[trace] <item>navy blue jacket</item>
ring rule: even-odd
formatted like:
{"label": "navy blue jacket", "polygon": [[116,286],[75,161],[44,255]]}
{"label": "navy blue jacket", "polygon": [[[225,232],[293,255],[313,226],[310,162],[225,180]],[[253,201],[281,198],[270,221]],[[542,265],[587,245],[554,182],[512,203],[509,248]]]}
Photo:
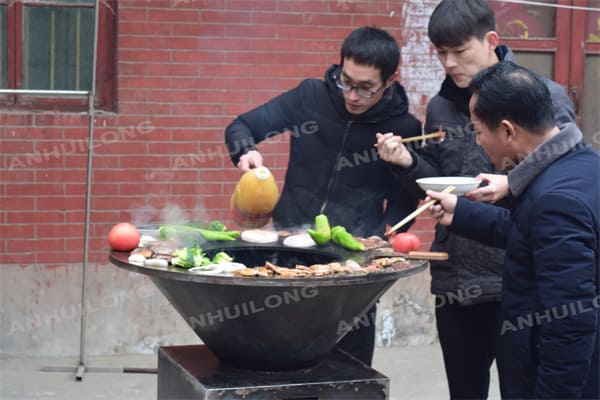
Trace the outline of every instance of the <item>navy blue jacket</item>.
{"label": "navy blue jacket", "polygon": [[408,112],[408,99],[402,86],[396,83],[386,90],[381,100],[364,114],[352,115],[346,111],[341,90],[334,84],[341,67],[333,64],[326,73],[324,80],[306,79],[295,88],[278,96],[259,107],[237,117],[226,129],[225,138],[233,163],[237,164],[240,156],[264,140],[287,131],[291,131],[289,161],[283,189],[273,215],[273,221],[278,228],[291,228],[313,224],[315,216],[322,212],[329,217],[330,223],[346,226],[352,234],[359,236],[380,235],[384,233],[386,224],[393,225],[413,210],[417,206],[418,198],[403,191],[389,164],[379,158],[375,145],[377,132],[393,132],[408,137],[422,134],[421,123]]}
{"label": "navy blue jacket", "polygon": [[491,205],[471,202],[463,198],[459,199],[451,227],[452,231],[506,250],[502,295],[503,320],[500,340],[506,340],[514,357],[515,372],[521,381],[520,390],[522,398],[550,398],[554,399],[599,398],[599,371],[600,245],[600,156],[581,141],[581,133],[574,124],[566,124],[559,134],[548,140],[509,173],[509,186],[513,196],[509,210]]}

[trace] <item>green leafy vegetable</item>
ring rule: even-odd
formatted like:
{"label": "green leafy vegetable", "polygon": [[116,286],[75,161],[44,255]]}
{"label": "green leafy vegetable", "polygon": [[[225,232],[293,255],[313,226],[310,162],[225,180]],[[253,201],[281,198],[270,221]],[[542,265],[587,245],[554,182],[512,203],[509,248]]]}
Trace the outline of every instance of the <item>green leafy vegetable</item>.
{"label": "green leafy vegetable", "polygon": [[176,266],[187,269],[196,266],[200,266],[209,264],[212,262],[210,258],[206,256],[202,249],[197,246],[196,247],[190,248],[188,247],[176,250],[173,254],[174,257],[171,259],[171,263]]}
{"label": "green leafy vegetable", "polygon": [[215,264],[227,262],[231,262],[233,261],[233,257],[224,252],[219,252],[213,257],[212,262],[213,263]]}
{"label": "green leafy vegetable", "polygon": [[220,221],[211,221],[208,227],[209,230],[215,231],[219,231],[223,232],[226,231],[226,227],[225,224]]}
{"label": "green leafy vegetable", "polygon": [[176,250],[173,254],[173,258],[171,259],[171,263],[176,266],[187,269],[194,267],[199,267],[211,264],[215,264],[233,261],[233,257],[224,252],[218,252],[212,259],[206,256],[206,255],[200,247],[196,246],[194,247],[186,247]]}

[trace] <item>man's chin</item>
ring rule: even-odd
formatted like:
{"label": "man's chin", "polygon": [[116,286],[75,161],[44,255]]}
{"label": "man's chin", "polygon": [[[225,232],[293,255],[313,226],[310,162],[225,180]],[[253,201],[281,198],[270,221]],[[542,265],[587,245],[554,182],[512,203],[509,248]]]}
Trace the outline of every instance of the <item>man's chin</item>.
{"label": "man's chin", "polygon": [[352,106],[346,103],[346,109],[350,114],[357,115],[364,113],[364,111],[365,111],[363,106],[352,107]]}
{"label": "man's chin", "polygon": [[464,89],[468,87],[469,85],[469,81],[465,79],[457,79],[459,80],[454,80],[455,85],[459,88]]}

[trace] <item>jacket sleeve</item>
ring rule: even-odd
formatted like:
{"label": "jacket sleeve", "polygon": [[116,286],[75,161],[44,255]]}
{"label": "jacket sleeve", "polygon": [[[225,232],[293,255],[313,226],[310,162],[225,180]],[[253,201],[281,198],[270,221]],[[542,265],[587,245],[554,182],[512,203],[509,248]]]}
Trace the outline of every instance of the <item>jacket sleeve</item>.
{"label": "jacket sleeve", "polygon": [[240,157],[251,149],[255,149],[256,144],[268,138],[282,133],[289,129],[293,128],[295,111],[300,109],[301,105],[302,93],[307,90],[309,83],[307,79],[297,87],[274,98],[262,105],[237,117],[225,130],[225,142],[233,164],[237,165]]}
{"label": "jacket sleeve", "polygon": [[471,201],[459,196],[452,223],[450,227],[451,231],[465,237],[487,245],[500,248],[505,250],[510,224],[510,220],[511,216],[510,211],[504,208],[490,204]]}
{"label": "jacket sleeve", "polygon": [[539,362],[535,392],[535,398],[579,398],[582,394],[588,375],[594,349],[598,319],[598,292],[596,276],[597,268],[594,250],[598,248],[598,234],[591,211],[579,200],[570,196],[555,194],[549,194],[535,202],[538,205],[529,220],[531,244],[531,253],[533,258],[539,299],[540,315],[538,319],[541,323],[539,329]]}

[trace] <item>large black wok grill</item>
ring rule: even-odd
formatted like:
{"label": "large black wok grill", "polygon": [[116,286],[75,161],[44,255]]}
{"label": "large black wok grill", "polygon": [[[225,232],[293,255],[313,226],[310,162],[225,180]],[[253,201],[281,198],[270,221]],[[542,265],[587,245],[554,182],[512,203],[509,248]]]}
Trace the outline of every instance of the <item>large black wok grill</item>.
{"label": "large black wok grill", "polygon": [[[128,263],[128,253],[111,252],[110,261],[122,268],[148,275],[170,302],[207,346],[220,360],[237,368],[268,371],[297,370],[317,364],[353,326],[356,322],[360,323],[364,314],[397,279],[423,271],[429,264],[425,261],[411,261],[368,274],[341,274],[322,277],[285,278],[277,277],[246,277],[193,274],[177,268],[160,269]],[[248,266],[264,265],[266,260],[283,267],[292,267],[297,264],[309,265],[342,260],[349,256],[333,250],[291,248],[280,245],[247,245],[237,242],[204,251],[210,256],[223,249],[236,260]],[[364,263],[367,259],[360,256],[355,261]]]}

